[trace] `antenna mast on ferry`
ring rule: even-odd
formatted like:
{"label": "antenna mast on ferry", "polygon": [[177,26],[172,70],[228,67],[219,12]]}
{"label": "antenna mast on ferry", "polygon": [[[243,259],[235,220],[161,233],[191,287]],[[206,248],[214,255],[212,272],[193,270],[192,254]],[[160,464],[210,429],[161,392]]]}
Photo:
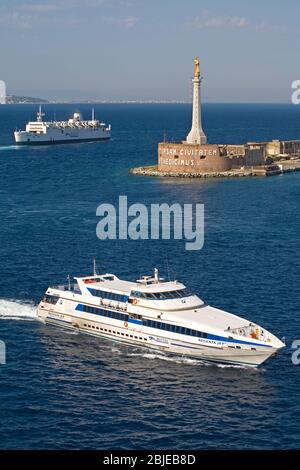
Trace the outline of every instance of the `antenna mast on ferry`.
{"label": "antenna mast on ferry", "polygon": [[96,276],[97,274],[96,258],[94,255],[93,260],[93,275]]}
{"label": "antenna mast on ferry", "polygon": [[42,122],[42,117],[46,114],[42,113],[41,103],[39,106],[39,110],[37,114],[37,120],[38,122]]}

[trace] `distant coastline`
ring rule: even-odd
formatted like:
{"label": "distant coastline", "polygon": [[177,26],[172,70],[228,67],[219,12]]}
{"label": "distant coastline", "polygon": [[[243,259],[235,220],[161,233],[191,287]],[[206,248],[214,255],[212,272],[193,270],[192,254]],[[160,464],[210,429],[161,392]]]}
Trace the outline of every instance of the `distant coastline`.
{"label": "distant coastline", "polygon": [[7,95],[6,98],[6,104],[26,104],[49,103],[49,101],[45,99],[41,98],[29,97],[25,96]]}
{"label": "distant coastline", "polygon": [[[50,99],[21,96],[9,95],[6,99],[6,104],[52,104],[138,104],[177,104],[192,105],[192,101],[178,100],[102,100],[96,99],[74,100]],[[263,106],[263,105],[276,106],[280,105],[285,106],[292,104],[289,102],[223,102],[207,101],[202,103],[205,105],[250,105],[254,106],[258,105]]]}
{"label": "distant coastline", "polygon": [[101,100],[97,99],[91,100],[52,100],[54,99],[49,100],[42,98],[29,97],[25,96],[19,96],[11,95],[6,97],[6,104],[44,104],[74,104],[72,103],[81,104],[79,103],[86,104],[191,104],[191,101],[177,100]]}

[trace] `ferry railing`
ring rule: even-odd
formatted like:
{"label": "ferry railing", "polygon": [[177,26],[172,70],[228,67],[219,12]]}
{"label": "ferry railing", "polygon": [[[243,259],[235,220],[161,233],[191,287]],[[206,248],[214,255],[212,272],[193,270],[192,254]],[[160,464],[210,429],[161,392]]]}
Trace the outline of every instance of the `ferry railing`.
{"label": "ferry railing", "polygon": [[272,341],[272,335],[267,332],[262,328],[257,325],[253,324],[248,325],[236,328],[229,328],[226,330],[228,333],[232,333],[241,336],[248,337],[259,340],[268,342]]}
{"label": "ferry railing", "polygon": [[79,288],[78,284],[71,284],[70,286],[68,285],[58,285],[53,287],[53,289],[56,289],[62,291],[69,291],[81,294],[81,292]]}

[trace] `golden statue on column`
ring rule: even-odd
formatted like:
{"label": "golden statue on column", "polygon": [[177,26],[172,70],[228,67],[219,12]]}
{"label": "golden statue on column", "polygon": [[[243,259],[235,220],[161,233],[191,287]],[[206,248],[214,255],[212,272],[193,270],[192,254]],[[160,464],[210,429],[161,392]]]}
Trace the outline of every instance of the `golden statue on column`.
{"label": "golden statue on column", "polygon": [[200,77],[200,62],[198,57],[194,59],[194,78],[199,79]]}

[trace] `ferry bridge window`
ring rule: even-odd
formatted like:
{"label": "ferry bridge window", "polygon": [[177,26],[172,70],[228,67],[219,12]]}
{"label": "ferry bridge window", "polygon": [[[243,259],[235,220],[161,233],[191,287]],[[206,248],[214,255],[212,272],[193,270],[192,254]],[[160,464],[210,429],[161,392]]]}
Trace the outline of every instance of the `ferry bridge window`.
{"label": "ferry bridge window", "polygon": [[165,300],[169,300],[173,299],[186,297],[193,294],[189,293],[188,289],[181,289],[179,290],[164,292],[149,293],[139,292],[132,292],[132,293],[135,297],[148,299]]}
{"label": "ferry bridge window", "polygon": [[183,298],[181,297],[186,297],[192,294],[190,293],[189,293],[188,289],[183,289],[175,291],[175,292],[176,297]]}
{"label": "ferry bridge window", "polygon": [[164,299],[166,298],[164,294],[162,293],[155,293],[153,294],[154,296],[157,300]]}
{"label": "ferry bridge window", "polygon": [[56,304],[59,298],[60,297],[56,296],[46,294],[44,297],[43,301],[54,305],[55,304]]}

